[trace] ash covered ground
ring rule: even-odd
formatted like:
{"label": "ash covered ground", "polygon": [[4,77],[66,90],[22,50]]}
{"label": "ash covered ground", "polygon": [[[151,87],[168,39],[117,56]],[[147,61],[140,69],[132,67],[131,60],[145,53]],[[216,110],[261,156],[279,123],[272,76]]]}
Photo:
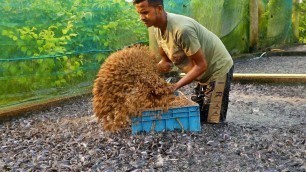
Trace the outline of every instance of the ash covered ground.
{"label": "ash covered ground", "polygon": [[[221,124],[202,124],[202,131],[198,133],[191,133],[171,132],[143,134],[132,136],[130,128],[120,132],[111,134],[103,132],[102,128],[93,115],[92,108],[92,97],[88,96],[72,101],[67,102],[60,106],[52,107],[43,111],[29,113],[25,116],[0,123],[0,171],[118,171],[265,171],[269,172],[280,171],[306,171],[306,86],[302,84],[247,84],[233,83],[231,93],[227,119],[227,123]],[[249,61],[237,62],[235,66],[235,72],[256,73],[292,73],[306,73],[306,68],[295,69],[295,63],[305,64],[306,57],[287,58],[285,64],[281,58],[276,57],[270,60],[274,63],[262,63],[265,65],[257,65]],[[182,87],[181,91],[190,98],[194,84]],[[278,64],[281,64],[281,72]]]}

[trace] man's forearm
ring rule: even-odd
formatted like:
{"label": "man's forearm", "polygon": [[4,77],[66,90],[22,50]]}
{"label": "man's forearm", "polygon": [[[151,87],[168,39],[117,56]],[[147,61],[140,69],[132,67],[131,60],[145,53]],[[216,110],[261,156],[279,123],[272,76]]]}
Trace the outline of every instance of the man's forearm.
{"label": "man's forearm", "polygon": [[174,85],[174,90],[176,90],[188,84],[189,84],[195,80],[205,72],[205,70],[204,70],[199,66],[194,66],[191,71],[190,71],[182,78],[176,83]]}

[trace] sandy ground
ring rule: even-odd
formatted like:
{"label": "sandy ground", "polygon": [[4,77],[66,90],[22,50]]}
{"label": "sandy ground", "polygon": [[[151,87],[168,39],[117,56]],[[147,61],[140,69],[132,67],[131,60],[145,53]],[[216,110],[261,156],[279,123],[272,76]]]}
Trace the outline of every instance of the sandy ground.
{"label": "sandy ground", "polygon": [[[111,134],[103,132],[93,115],[92,110],[91,97],[86,97],[41,111],[27,114],[27,116],[0,123],[0,171],[131,171],[263,171],[267,172],[286,171],[306,171],[306,86],[301,84],[245,84],[233,83],[228,112],[227,123],[214,125],[210,124],[202,125],[202,131],[198,133],[189,133],[173,132],[142,134],[133,136],[130,128],[118,133]],[[297,70],[293,64],[299,63],[303,58],[298,57],[282,59],[277,57],[271,61],[256,65],[260,60],[256,63],[247,61],[236,62],[235,71],[240,72],[278,72],[282,67],[282,73],[294,73],[298,71],[305,72],[306,68],[302,66]],[[192,94],[193,83],[180,89],[188,96]]]}

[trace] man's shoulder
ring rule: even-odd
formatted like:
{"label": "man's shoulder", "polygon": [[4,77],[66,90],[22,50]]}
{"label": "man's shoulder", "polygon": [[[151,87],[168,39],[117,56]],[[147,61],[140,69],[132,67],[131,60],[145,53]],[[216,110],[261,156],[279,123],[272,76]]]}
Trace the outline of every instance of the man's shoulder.
{"label": "man's shoulder", "polygon": [[192,18],[184,15],[173,13],[171,13],[167,12],[167,16],[171,19],[175,19],[188,20],[194,20]]}
{"label": "man's shoulder", "polygon": [[169,19],[169,24],[172,29],[179,32],[183,32],[192,28],[196,22],[195,20],[187,16],[181,15],[180,14],[168,13]]}

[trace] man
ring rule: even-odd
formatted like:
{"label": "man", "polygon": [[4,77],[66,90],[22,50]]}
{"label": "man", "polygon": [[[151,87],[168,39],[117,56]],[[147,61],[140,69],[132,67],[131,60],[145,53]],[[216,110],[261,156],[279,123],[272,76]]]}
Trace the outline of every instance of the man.
{"label": "man", "polygon": [[228,104],[230,84],[231,82],[233,71],[233,61],[230,55],[221,41],[218,37],[193,19],[188,17],[166,12],[163,6],[163,0],[132,0],[141,19],[147,27],[154,26],[154,32],[159,48],[159,52],[161,56],[161,60],[158,64],[158,69],[162,72],[169,72],[174,64],[176,66],[186,75],[170,87],[171,91],[174,91],[194,81],[199,81],[198,85],[195,89],[195,96],[192,96],[192,100],[196,101],[200,105],[201,111],[201,122],[216,123],[225,121]]}

